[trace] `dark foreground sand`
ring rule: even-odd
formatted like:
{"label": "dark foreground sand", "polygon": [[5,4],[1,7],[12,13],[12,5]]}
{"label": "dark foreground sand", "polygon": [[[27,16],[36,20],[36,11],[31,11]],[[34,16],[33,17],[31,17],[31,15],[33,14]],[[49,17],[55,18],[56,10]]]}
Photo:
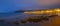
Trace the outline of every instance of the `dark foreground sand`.
{"label": "dark foreground sand", "polygon": [[32,26],[60,26],[60,16],[55,16],[51,18],[50,17],[48,21],[46,21],[35,23],[28,23],[24,25],[25,26],[25,25]]}

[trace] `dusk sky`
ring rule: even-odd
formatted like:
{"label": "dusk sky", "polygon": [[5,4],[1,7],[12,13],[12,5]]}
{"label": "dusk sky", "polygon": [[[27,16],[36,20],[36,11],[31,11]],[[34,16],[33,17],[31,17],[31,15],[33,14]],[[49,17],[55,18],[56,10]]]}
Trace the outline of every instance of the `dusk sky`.
{"label": "dusk sky", "polygon": [[[12,12],[16,10],[30,10],[39,9],[41,5],[39,4],[44,4],[44,1],[43,3],[39,3],[42,1],[40,0],[0,0],[0,13],[3,13]],[[54,0],[50,1],[52,2]],[[59,0],[57,0],[57,1],[58,1]],[[55,1],[55,3],[56,3],[56,2]],[[52,4],[52,3],[51,2],[51,4]]]}

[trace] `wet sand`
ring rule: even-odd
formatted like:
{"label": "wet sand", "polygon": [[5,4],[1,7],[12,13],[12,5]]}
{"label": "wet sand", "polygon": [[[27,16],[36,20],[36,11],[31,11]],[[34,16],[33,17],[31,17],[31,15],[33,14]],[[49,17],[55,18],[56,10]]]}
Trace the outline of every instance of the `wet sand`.
{"label": "wet sand", "polygon": [[25,25],[28,26],[60,26],[60,16],[55,16],[50,18],[48,19],[50,20],[41,22],[35,23],[28,23],[24,25],[22,26],[26,26]]}
{"label": "wet sand", "polygon": [[51,26],[60,26],[60,17],[58,16],[53,18],[52,18],[50,22],[51,23],[47,25]]}
{"label": "wet sand", "polygon": [[44,21],[42,24],[40,23],[39,22],[37,26],[60,26],[60,17],[56,16],[58,17],[50,18],[49,21]]}

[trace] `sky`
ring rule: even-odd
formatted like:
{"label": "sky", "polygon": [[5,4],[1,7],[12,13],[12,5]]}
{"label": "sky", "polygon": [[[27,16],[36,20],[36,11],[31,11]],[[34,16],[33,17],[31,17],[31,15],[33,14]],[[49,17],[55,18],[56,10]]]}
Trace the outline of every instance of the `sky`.
{"label": "sky", "polygon": [[16,9],[15,1],[13,0],[0,0],[0,12],[3,13],[13,11]]}
{"label": "sky", "polygon": [[[12,12],[17,10],[34,10],[35,9],[35,10],[43,7],[40,4],[45,4],[40,2],[42,0],[0,0],[0,13],[8,13],[8,12]],[[44,2],[42,1],[42,2]],[[49,3],[51,3],[49,2]],[[58,0],[57,0],[58,1]],[[52,2],[52,1],[51,1]],[[55,2],[56,3],[56,2]],[[52,3],[51,4],[52,4]]]}

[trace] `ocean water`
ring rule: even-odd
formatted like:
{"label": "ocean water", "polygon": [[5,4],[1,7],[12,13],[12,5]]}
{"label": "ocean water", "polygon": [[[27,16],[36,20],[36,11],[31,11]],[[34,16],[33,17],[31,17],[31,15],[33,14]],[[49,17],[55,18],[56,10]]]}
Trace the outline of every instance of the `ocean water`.
{"label": "ocean water", "polygon": [[[2,13],[0,14],[0,20],[4,20],[4,22],[0,22],[0,26],[8,26],[9,24],[6,24],[8,21],[13,20],[13,21],[16,20],[16,18],[20,18],[21,19],[23,15],[22,13]],[[6,23],[5,23],[6,22]],[[5,23],[5,24],[4,23]],[[13,25],[12,26],[13,26]]]}

